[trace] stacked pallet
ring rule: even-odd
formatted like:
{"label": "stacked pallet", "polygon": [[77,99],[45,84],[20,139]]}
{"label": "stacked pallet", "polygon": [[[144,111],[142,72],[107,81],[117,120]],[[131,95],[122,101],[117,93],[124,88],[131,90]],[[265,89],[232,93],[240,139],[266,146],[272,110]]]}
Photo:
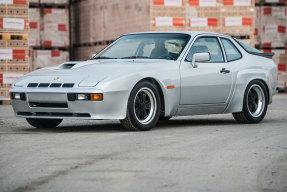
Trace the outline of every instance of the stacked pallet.
{"label": "stacked pallet", "polygon": [[286,68],[287,64],[287,30],[286,32],[287,24],[287,1],[282,0],[278,1],[274,0],[266,0],[264,1],[259,1],[257,4],[257,17],[258,21],[256,23],[257,39],[257,47],[261,49],[264,52],[274,52],[275,54],[273,58],[274,62],[278,65],[278,72],[279,88],[287,88],[287,72]]}
{"label": "stacked pallet", "polygon": [[132,1],[128,0],[83,0],[75,2],[72,6],[72,43],[74,47],[73,60],[79,60],[91,58],[91,53],[97,52],[108,44],[105,42],[110,42],[123,34],[127,33],[145,31],[178,31],[182,30],[205,31],[209,31],[228,34],[244,39],[249,44],[254,45],[254,40],[253,36],[254,30],[254,1],[250,0],[136,0]]}
{"label": "stacked pallet", "polygon": [[44,67],[48,67],[58,65],[64,62],[69,60],[69,21],[68,0],[39,0],[41,1],[30,0],[30,21],[29,41],[30,51],[30,64],[32,71]]}
{"label": "stacked pallet", "polygon": [[29,72],[28,41],[28,17],[28,2],[25,0],[19,1],[0,1],[0,100],[9,100],[9,91],[11,84],[21,76]]}
{"label": "stacked pallet", "polygon": [[153,0],[152,11],[151,17],[155,21],[153,26],[150,29],[154,31],[161,30],[181,30],[185,29],[189,31],[204,31],[221,33],[235,36],[240,39],[253,46],[254,46],[254,40],[253,36],[254,30],[254,3],[250,0],[188,0],[184,1],[178,0]]}
{"label": "stacked pallet", "polygon": [[71,9],[72,35],[72,42],[74,46],[72,57],[73,60],[85,60],[90,58],[92,53],[99,52],[99,51],[121,35],[129,32],[150,31],[150,0],[132,0],[134,1],[126,0],[80,0],[82,1],[77,1],[73,4]]}

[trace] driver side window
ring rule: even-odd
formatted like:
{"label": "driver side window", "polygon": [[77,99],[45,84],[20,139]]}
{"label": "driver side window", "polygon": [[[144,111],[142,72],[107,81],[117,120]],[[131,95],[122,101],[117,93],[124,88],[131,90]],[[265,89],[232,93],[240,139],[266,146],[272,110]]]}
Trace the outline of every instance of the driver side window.
{"label": "driver side window", "polygon": [[217,38],[215,37],[201,37],[197,39],[196,39],[185,60],[191,62],[194,54],[197,53],[210,53],[210,60],[207,62],[211,63],[224,62],[223,54],[219,43]]}

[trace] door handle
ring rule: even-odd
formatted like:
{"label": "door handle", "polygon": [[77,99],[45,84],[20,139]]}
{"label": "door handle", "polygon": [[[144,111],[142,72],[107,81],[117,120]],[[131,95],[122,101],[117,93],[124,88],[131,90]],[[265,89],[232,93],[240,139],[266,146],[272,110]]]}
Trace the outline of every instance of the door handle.
{"label": "door handle", "polygon": [[220,73],[227,74],[225,73],[230,73],[230,70],[225,69],[227,68],[222,68],[220,72]]}

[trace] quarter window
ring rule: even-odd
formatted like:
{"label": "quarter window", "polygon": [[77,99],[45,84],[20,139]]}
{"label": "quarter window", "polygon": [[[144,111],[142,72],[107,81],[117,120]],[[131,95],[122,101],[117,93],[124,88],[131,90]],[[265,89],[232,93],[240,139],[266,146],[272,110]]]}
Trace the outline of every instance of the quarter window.
{"label": "quarter window", "polygon": [[241,58],[241,54],[240,53],[233,43],[229,40],[225,39],[221,39],[222,41],[223,46],[225,50],[228,62],[229,61],[233,61]]}
{"label": "quarter window", "polygon": [[211,57],[209,62],[224,62],[223,54],[218,41],[216,37],[201,37],[197,39],[196,39],[192,47],[189,52],[187,57],[186,60],[191,62],[194,54],[197,53],[206,53],[206,52],[210,53],[210,55]]}

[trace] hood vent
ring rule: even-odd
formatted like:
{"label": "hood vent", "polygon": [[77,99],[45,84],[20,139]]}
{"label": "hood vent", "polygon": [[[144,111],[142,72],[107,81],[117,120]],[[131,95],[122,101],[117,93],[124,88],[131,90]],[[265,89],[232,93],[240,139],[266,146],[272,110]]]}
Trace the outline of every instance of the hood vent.
{"label": "hood vent", "polygon": [[50,83],[52,84],[48,83],[29,83],[27,87],[32,88],[70,88],[74,87],[74,83]]}
{"label": "hood vent", "polygon": [[60,69],[70,69],[78,63],[80,62],[77,61],[75,62],[66,62],[60,65],[59,68]]}

